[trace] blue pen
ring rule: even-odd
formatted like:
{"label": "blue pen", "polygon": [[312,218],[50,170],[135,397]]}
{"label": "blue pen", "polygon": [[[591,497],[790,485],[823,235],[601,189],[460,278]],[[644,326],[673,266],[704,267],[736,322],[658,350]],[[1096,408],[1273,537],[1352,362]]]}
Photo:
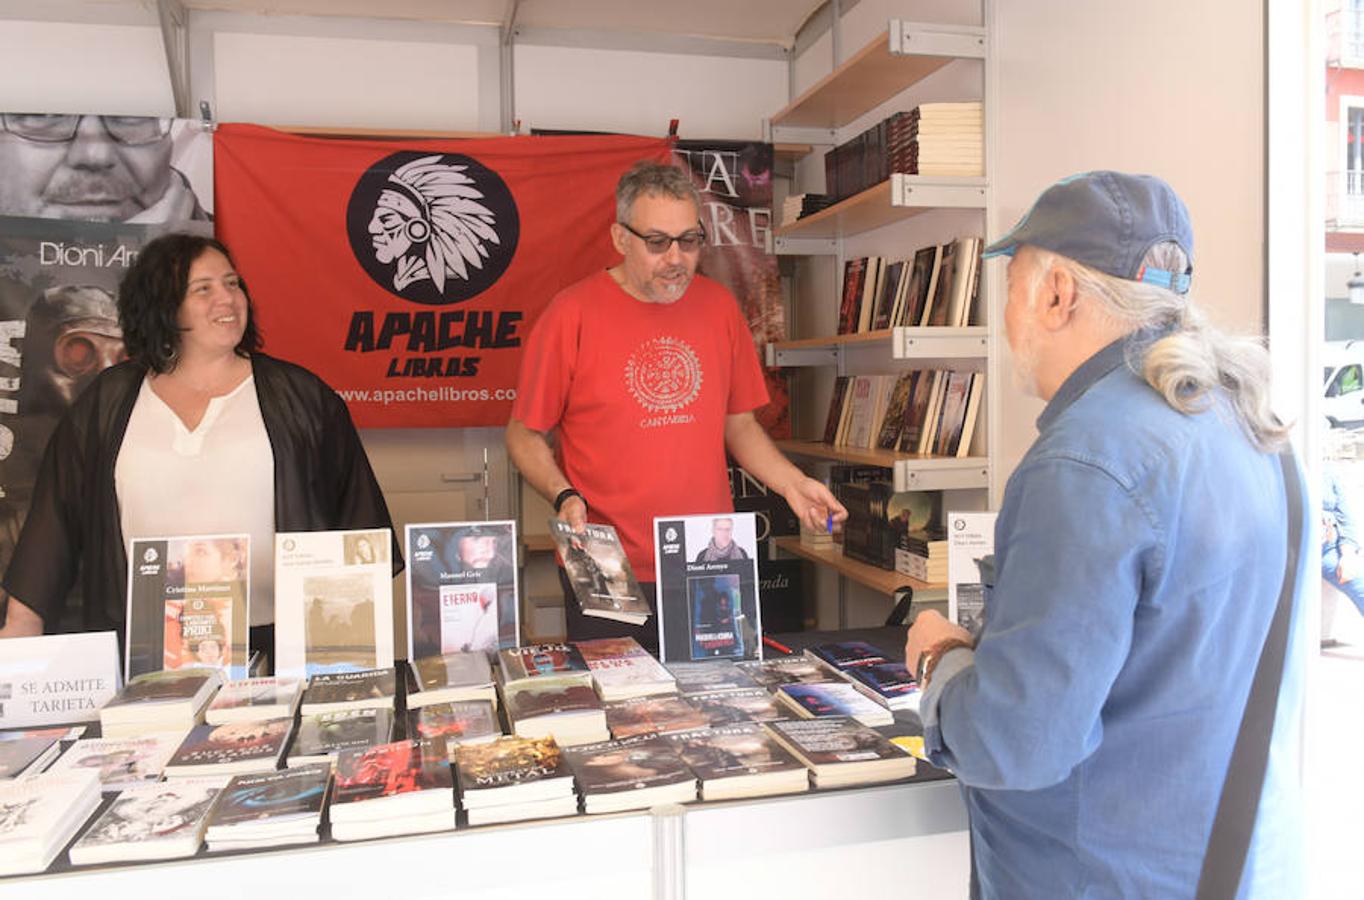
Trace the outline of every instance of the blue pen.
{"label": "blue pen", "polygon": [[826,533],[832,534],[833,517],[832,512],[829,512],[827,519],[826,528]]}

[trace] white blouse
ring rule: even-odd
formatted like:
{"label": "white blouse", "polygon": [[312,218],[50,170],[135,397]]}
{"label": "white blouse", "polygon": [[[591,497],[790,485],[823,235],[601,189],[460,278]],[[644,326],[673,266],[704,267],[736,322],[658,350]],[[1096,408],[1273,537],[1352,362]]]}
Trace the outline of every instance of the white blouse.
{"label": "white blouse", "polygon": [[114,468],[124,545],[133,539],[203,534],[250,534],[250,624],[254,626],[274,622],[273,592],[274,506],[273,455],[251,375],[229,394],[211,399],[199,425],[192,432],[153,390],[149,379],[143,381]]}

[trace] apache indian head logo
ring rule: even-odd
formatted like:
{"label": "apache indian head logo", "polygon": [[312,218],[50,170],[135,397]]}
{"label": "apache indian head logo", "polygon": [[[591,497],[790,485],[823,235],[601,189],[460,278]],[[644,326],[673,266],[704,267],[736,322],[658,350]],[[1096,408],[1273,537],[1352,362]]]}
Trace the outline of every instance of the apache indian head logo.
{"label": "apache indian head logo", "polygon": [[437,305],[456,303],[472,298],[494,284],[511,263],[519,239],[519,216],[512,194],[499,176],[475,160],[463,155],[403,151],[380,160],[359,179],[347,206],[347,229],[352,250],[364,270],[385,290],[414,302]]}

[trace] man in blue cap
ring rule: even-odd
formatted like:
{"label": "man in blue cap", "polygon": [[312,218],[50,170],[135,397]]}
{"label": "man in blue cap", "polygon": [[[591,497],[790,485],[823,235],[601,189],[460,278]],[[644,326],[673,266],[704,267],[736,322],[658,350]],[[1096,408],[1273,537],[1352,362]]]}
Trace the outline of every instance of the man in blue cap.
{"label": "man in blue cap", "polygon": [[1308,554],[1302,545],[1300,477],[1286,447],[1287,432],[1269,410],[1269,360],[1258,342],[1226,337],[1211,327],[1189,297],[1194,238],[1186,208],[1168,184],[1154,177],[1103,171],[1076,175],[1047,189],[1020,223],[984,254],[1010,257],[1005,325],[1021,386],[1047,401],[1037,439],[1008,481],[996,528],[994,565],[983,566],[987,590],[984,625],[977,638],[933,613],[920,614],[908,636],[905,661],[920,673],[926,749],[930,760],[957,773],[971,817],[974,896],[1011,898],[1252,896],[1291,897],[1303,894],[1296,748],[1301,664],[1291,636]]}

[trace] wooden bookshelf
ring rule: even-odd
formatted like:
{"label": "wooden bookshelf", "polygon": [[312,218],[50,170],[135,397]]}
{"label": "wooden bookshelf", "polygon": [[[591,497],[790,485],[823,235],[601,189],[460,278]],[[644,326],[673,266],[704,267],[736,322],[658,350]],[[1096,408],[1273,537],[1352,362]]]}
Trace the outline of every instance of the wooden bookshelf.
{"label": "wooden bookshelf", "polygon": [[855,465],[878,466],[892,470],[894,491],[984,489],[989,487],[989,461],[984,457],[949,457],[903,453],[832,445],[820,442],[787,439],[776,441],[778,448],[788,454]]}
{"label": "wooden bookshelf", "polygon": [[887,595],[892,595],[899,588],[906,586],[913,587],[916,598],[922,593],[944,591],[945,584],[933,584],[922,582],[900,573],[873,566],[844,556],[839,545],[826,548],[802,545],[798,536],[774,537],[777,547],[784,551],[832,568],[850,579]]}
{"label": "wooden bookshelf", "polygon": [[765,345],[766,365],[783,367],[824,366],[858,353],[871,353],[878,359],[933,361],[985,359],[988,355],[989,330],[984,326],[971,326],[956,328],[937,326],[903,326],[861,333],[817,337],[776,342]]}
{"label": "wooden bookshelf", "polygon": [[944,208],[981,209],[985,206],[986,188],[985,178],[969,176],[924,176],[893,173],[890,178],[813,214],[782,225],[772,231],[775,238],[834,238],[862,233],[934,210]]}
{"label": "wooden bookshelf", "polygon": [[782,143],[774,143],[774,157],[779,160],[797,161],[813,152],[814,148],[812,144],[804,143]]}
{"label": "wooden bookshelf", "polygon": [[888,28],[772,117],[772,126],[825,128],[833,129],[842,127],[957,59],[964,58],[983,58],[985,53],[984,29],[976,27],[932,26],[896,20]]}

